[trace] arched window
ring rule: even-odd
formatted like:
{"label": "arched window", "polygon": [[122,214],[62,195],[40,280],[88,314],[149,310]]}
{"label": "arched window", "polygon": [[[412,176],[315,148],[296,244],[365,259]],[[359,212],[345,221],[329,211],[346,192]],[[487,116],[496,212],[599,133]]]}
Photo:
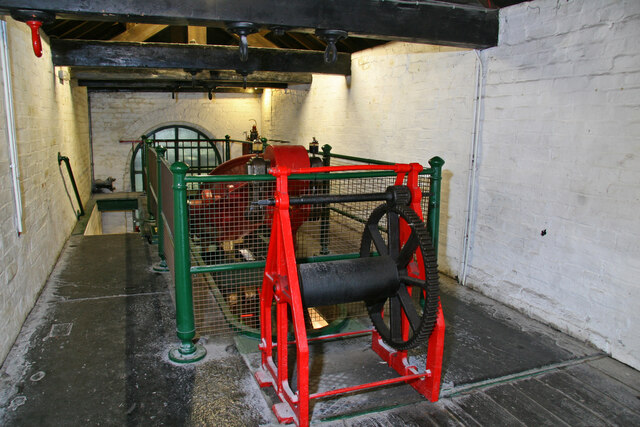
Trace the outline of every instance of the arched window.
{"label": "arched window", "polygon": [[[167,148],[166,157],[170,164],[179,161],[189,164],[189,174],[206,174],[222,162],[219,150],[215,142],[198,130],[182,125],[171,125],[158,128],[147,135],[154,146],[161,146]],[[131,191],[142,191],[143,187],[142,168],[142,142],[135,147],[131,163]]]}

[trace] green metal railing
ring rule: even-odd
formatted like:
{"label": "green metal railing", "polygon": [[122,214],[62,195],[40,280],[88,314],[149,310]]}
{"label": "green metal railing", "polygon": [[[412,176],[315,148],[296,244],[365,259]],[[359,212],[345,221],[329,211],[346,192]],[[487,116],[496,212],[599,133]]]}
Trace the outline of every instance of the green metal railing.
{"label": "green metal railing", "polygon": [[[171,360],[181,363],[194,362],[203,358],[207,351],[200,345],[193,342],[196,334],[192,276],[198,274],[213,273],[264,268],[265,264],[263,260],[207,265],[192,265],[190,244],[188,188],[193,185],[233,182],[275,182],[273,175],[249,175],[187,176],[188,166],[180,161],[169,167],[162,148],[149,147],[144,155],[145,162],[150,158],[156,161],[154,182],[149,182],[148,197],[153,197],[155,202],[155,215],[158,232],[158,254],[161,260],[160,267],[167,268],[167,258],[169,256],[175,284],[176,316],[177,335],[181,344],[176,348],[171,348],[169,355]],[[440,197],[443,160],[434,156],[429,162],[430,167],[423,170],[419,175],[428,177],[429,181],[428,203],[426,223],[432,238],[432,242],[437,254],[438,244]],[[389,177],[397,175],[391,171],[363,171],[359,172],[341,172],[291,175],[288,179],[320,182],[328,184],[332,180]],[[323,164],[329,167],[332,158],[367,164],[394,164],[386,162],[352,156],[333,154],[330,146],[326,145],[322,148]],[[337,255],[329,255],[324,244],[320,254],[316,256],[300,258],[298,262],[318,262],[359,257],[359,253],[345,253]],[[321,241],[330,227],[327,209],[323,209],[321,216]],[[171,178],[171,195],[162,190],[163,187],[168,190],[168,186],[162,183]],[[167,211],[167,203],[163,203],[163,199],[172,197],[171,213]],[[225,141],[231,144],[232,140],[226,137]],[[164,242],[169,242],[170,248]],[[172,223],[165,224],[165,220]],[[170,255],[164,251],[171,251]]]}

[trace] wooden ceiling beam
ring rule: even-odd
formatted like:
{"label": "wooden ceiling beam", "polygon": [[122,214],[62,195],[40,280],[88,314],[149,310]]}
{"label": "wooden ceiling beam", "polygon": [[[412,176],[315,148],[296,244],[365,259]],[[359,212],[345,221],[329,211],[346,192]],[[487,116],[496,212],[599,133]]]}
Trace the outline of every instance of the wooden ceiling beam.
{"label": "wooden ceiling beam", "polygon": [[244,62],[240,60],[237,47],[187,44],[137,43],[91,41],[51,39],[52,63],[57,66],[123,68],[150,68],[228,70],[239,70],[244,72],[263,71],[316,73],[350,75],[351,54],[339,53],[335,64],[324,63],[324,52],[285,49],[249,48],[248,60]]}
{"label": "wooden ceiling beam", "polygon": [[[194,79],[198,80],[243,81],[243,77],[234,71],[215,71],[203,70],[198,72],[193,75],[189,72],[177,69],[163,69],[97,68],[75,67],[71,69],[71,77],[78,80],[89,81],[115,81],[138,80],[143,79],[153,81],[175,81],[190,82]],[[254,82],[274,82],[294,84],[310,84],[313,76],[309,73],[284,73],[260,71],[256,71],[247,76],[247,85],[252,86]]]}
{"label": "wooden ceiling beam", "polygon": [[316,0],[293,1],[287,0],[183,0],[157,1],[105,0],[0,0],[0,10],[29,9],[55,13],[59,19],[74,19],[148,23],[153,24],[211,26],[225,27],[227,22],[251,22],[262,28],[282,27],[287,30],[301,29],[310,33],[317,29],[334,29],[346,31],[355,36],[426,43],[471,48],[483,48],[495,46],[498,40],[498,11],[478,6],[452,3],[448,1],[403,2],[372,0],[360,0],[338,1]]}
{"label": "wooden ceiling beam", "polygon": [[207,27],[197,26],[188,26],[188,35],[187,37],[188,43],[197,44],[207,44]]}
{"label": "wooden ceiling beam", "polygon": [[145,24],[138,23],[131,25],[127,25],[126,31],[112,38],[111,41],[138,42],[144,42],[158,33],[168,27],[168,25],[154,24]]}

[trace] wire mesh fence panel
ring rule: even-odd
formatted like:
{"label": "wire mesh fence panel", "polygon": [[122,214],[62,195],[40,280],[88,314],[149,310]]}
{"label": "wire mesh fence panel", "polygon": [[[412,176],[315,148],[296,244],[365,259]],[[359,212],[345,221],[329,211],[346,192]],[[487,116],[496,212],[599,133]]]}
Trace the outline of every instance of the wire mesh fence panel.
{"label": "wire mesh fence panel", "polygon": [[[218,335],[239,333],[259,337],[259,297],[272,226],[274,207],[256,204],[260,200],[274,199],[275,182],[271,179],[259,181],[243,180],[243,176],[238,176],[238,181],[193,182],[189,189],[190,241],[192,266],[207,267],[207,273],[193,274],[194,309],[197,329],[200,334]],[[290,205],[291,226],[298,263],[359,257],[362,234],[372,211],[383,202],[376,201]],[[293,197],[382,193],[396,182],[396,176],[366,177],[357,178],[289,180],[289,194]],[[359,319],[355,322],[366,329],[370,324],[364,302],[355,302],[340,305],[306,308],[304,313],[309,335],[329,333],[348,327],[352,319]],[[386,227],[380,227],[380,234],[386,242]],[[428,179],[421,179],[421,184],[426,186],[423,192],[428,192]],[[426,201],[423,205],[426,212]]]}

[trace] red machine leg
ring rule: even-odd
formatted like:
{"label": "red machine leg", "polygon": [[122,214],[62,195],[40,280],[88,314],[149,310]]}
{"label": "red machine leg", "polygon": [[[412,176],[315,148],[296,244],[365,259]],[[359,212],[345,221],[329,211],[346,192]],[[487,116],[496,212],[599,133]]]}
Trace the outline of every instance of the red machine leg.
{"label": "red machine leg", "polygon": [[[292,172],[285,167],[278,166],[270,172],[276,176],[275,211],[261,294],[261,341],[260,345],[262,366],[255,376],[261,387],[272,386],[281,401],[274,405],[273,410],[279,421],[286,423],[293,422],[300,426],[307,426],[309,422],[309,398],[318,398],[405,381],[432,402],[437,401],[439,394],[444,336],[444,319],[439,305],[436,323],[430,337],[425,371],[409,364],[406,350],[397,351],[385,344],[377,331],[372,331],[372,349],[390,366],[397,371],[401,378],[380,381],[309,395],[309,352],[304,319],[302,299],[297,267],[289,208],[288,175]],[[417,174],[422,168],[417,165],[399,165],[394,169],[398,174],[396,184],[400,186],[405,179],[412,192],[412,207],[420,215],[420,202],[421,193],[417,185]],[[290,387],[287,368],[289,345],[295,345],[297,378],[296,392]],[[409,275],[425,278],[424,266],[418,265],[409,268]],[[400,240],[406,242],[411,234],[408,223],[400,225]],[[276,307],[276,324],[277,346],[273,342],[272,308],[275,300]],[[345,167],[326,167],[308,171],[304,169],[295,172],[305,172],[349,170]],[[403,312],[402,335],[408,337],[410,324]],[[289,324],[293,326],[294,342],[288,342]],[[385,166],[370,166],[372,170],[391,167]],[[277,365],[274,361],[274,350],[277,351]]]}

